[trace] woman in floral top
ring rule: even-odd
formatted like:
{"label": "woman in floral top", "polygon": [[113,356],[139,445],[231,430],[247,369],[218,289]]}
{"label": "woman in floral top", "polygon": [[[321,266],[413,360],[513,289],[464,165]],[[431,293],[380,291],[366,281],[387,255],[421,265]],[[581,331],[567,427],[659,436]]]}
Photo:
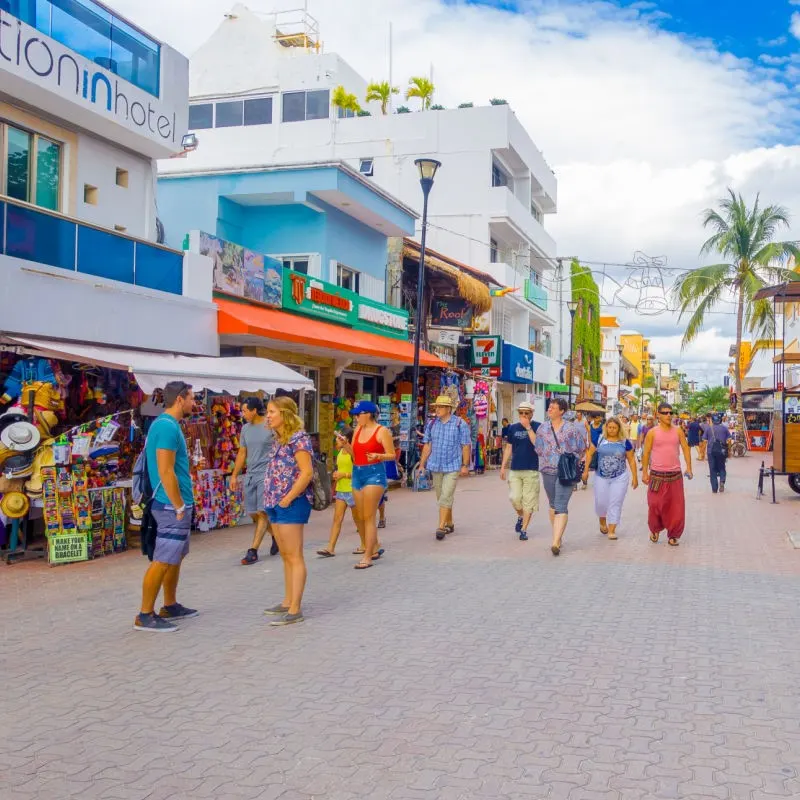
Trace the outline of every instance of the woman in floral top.
{"label": "woman in floral top", "polygon": [[301,605],[307,573],[303,555],[303,533],[312,509],[313,490],[311,484],[313,477],[312,446],[297,412],[297,406],[291,398],[283,396],[272,398],[267,407],[267,423],[274,435],[274,442],[269,452],[264,485],[264,507],[273,528],[284,564],[285,592],[283,602],[266,610],[266,614],[277,617],[271,625],[286,625],[304,621]]}
{"label": "woman in floral top", "polygon": [[585,427],[582,422],[567,422],[563,417],[568,408],[567,402],[559,397],[551,401],[547,410],[548,422],[541,424],[536,434],[535,448],[539,458],[539,469],[550,506],[550,516],[553,538],[551,550],[554,556],[559,556],[561,543],[568,522],[568,505],[574,490],[574,486],[561,484],[558,478],[558,466],[559,456],[564,452],[575,454],[579,462],[583,459],[587,444]]}

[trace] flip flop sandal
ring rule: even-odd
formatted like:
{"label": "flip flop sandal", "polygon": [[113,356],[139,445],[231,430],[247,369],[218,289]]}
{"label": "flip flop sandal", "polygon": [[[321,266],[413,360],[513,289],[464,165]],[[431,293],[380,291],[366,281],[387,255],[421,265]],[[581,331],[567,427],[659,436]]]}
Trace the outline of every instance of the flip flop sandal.
{"label": "flip flop sandal", "polygon": [[606,528],[604,529],[601,525],[599,529],[601,533],[601,534],[606,535],[609,533],[608,528]]}
{"label": "flip flop sandal", "polygon": [[370,563],[359,562],[358,564],[354,565],[354,569],[359,570],[368,569],[366,568],[370,568],[374,565],[370,562]]}
{"label": "flip flop sandal", "polygon": [[671,538],[668,540],[668,544],[675,547],[679,546],[679,540],[675,538]]}
{"label": "flip flop sandal", "polygon": [[377,525],[377,528],[382,529],[386,528],[386,521],[384,520],[380,520]]}
{"label": "flip flop sandal", "polygon": [[650,541],[654,543],[658,543],[660,535],[660,533],[650,533]]}
{"label": "flip flop sandal", "polygon": [[365,551],[364,549],[360,549],[358,548],[352,551],[353,556],[354,555],[363,555]]}
{"label": "flip flop sandal", "polygon": [[335,553],[331,552],[326,548],[316,551],[317,555],[318,555],[324,558],[335,557]]}
{"label": "flip flop sandal", "polygon": [[608,533],[608,540],[618,540],[618,538],[616,534],[614,533]]}
{"label": "flip flop sandal", "polygon": [[374,555],[373,553],[372,559],[373,561],[378,560],[382,557],[381,556],[385,553],[385,549],[384,548],[380,548]]}

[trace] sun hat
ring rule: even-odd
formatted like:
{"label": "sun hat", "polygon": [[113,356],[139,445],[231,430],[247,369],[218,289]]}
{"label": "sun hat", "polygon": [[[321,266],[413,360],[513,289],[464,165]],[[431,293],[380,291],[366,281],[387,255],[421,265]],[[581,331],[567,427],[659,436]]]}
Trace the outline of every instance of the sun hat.
{"label": "sun hat", "polygon": [[453,402],[452,398],[446,395],[439,395],[436,399],[432,406],[436,407],[437,406],[452,408],[453,406]]}
{"label": "sun hat", "polygon": [[370,401],[361,400],[352,408],[351,415],[356,416],[362,413],[368,413],[376,415],[379,413],[378,405]]}
{"label": "sun hat", "polygon": [[529,401],[523,401],[518,404],[517,409],[519,411],[523,410],[527,411],[534,412],[534,407]]}
{"label": "sun hat", "polygon": [[5,427],[0,434],[0,443],[10,450],[16,452],[27,452],[34,449],[39,445],[41,438],[39,431],[34,425],[27,421],[15,421]]}
{"label": "sun hat", "polygon": [[30,507],[30,502],[28,498],[23,492],[13,491],[5,494],[0,501],[0,513],[10,519],[16,519],[24,517],[27,514]]}

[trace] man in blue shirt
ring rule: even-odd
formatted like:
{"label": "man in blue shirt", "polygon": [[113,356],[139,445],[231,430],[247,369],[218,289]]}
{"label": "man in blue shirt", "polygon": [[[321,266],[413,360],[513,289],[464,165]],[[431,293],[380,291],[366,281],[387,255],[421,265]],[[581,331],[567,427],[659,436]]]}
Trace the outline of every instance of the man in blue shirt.
{"label": "man in blue shirt", "polygon": [[[192,412],[194,398],[191,386],[181,381],[167,383],[164,389],[165,412],[155,420],[149,430],[145,446],[148,476],[154,491],[152,513],[157,526],[157,536],[152,561],[144,577],[141,611],[133,624],[136,631],[173,632],[178,629],[170,620],[182,619],[197,616],[197,610],[187,608],[177,602],[176,594],[182,560],[188,554],[192,520],[193,492],[185,438],[179,422]],[[164,604],[157,616],[154,611],[155,602],[163,586]]]}
{"label": "man in blue shirt", "polygon": [[729,428],[723,423],[721,414],[713,414],[712,421],[705,432],[704,438],[707,443],[707,456],[709,464],[711,489],[713,493],[724,493],[727,476],[726,471],[726,462],[728,454],[728,441],[731,436]]}
{"label": "man in blue shirt", "polygon": [[[518,405],[519,422],[509,426],[500,474],[501,480],[508,478],[511,502],[517,514],[515,530],[522,541],[528,540],[527,529],[532,517],[538,510],[540,482],[539,477],[539,460],[535,448],[536,432],[541,424],[533,420],[534,406],[526,401]],[[511,470],[507,470],[510,461]]]}
{"label": "man in blue shirt", "polygon": [[452,510],[456,487],[459,476],[468,476],[471,457],[472,441],[469,427],[466,422],[453,414],[453,400],[445,395],[440,395],[433,406],[436,416],[426,427],[423,439],[423,448],[419,464],[420,470],[430,469],[433,476],[433,484],[439,506],[439,525],[436,531],[436,540],[441,540],[454,531],[453,514]]}

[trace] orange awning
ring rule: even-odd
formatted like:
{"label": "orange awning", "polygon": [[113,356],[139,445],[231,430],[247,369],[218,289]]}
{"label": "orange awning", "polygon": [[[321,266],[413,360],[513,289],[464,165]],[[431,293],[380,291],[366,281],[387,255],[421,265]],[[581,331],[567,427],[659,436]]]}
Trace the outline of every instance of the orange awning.
{"label": "orange awning", "polygon": [[[311,345],[334,351],[379,358],[388,363],[413,364],[413,343],[338,326],[310,318],[268,308],[216,298],[218,309],[218,330],[220,335],[246,335],[262,337],[266,339]],[[448,364],[435,356],[423,350],[420,354],[420,364],[425,367],[448,368]]]}

